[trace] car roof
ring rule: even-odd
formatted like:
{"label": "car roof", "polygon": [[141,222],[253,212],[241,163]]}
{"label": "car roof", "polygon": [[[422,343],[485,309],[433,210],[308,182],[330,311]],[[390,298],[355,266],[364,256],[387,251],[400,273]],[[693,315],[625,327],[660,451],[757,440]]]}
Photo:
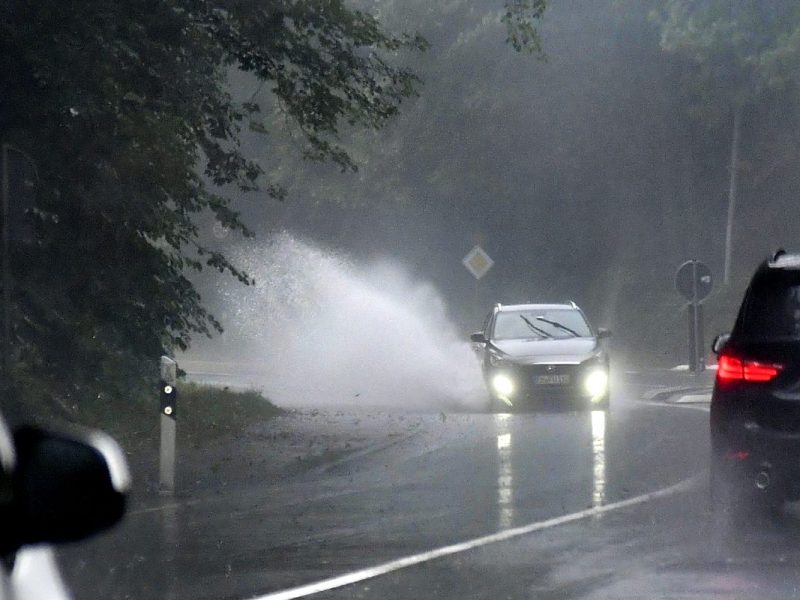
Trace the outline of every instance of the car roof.
{"label": "car roof", "polygon": [[791,254],[778,252],[771,260],[767,261],[767,267],[770,269],[783,269],[800,270],[800,254]]}
{"label": "car roof", "polygon": [[[800,277],[800,254],[794,253],[788,253],[782,250],[779,250],[766,260],[762,262],[754,274],[749,287],[759,287],[763,285],[773,285],[777,283],[786,284],[790,282],[796,282]],[[797,283],[791,283],[793,286]]]}
{"label": "car roof", "polygon": [[498,312],[528,310],[578,310],[578,306],[573,303],[563,303],[535,304],[530,303],[526,304],[504,305],[497,305]]}

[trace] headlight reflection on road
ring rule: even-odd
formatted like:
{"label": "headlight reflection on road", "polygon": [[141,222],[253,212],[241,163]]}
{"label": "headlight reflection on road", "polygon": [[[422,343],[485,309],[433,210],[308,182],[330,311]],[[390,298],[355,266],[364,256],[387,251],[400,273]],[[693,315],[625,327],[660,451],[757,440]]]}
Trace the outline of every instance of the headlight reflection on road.
{"label": "headlight reflection on road", "polygon": [[497,438],[498,473],[497,488],[498,523],[501,529],[509,528],[513,525],[514,517],[514,506],[513,495],[514,483],[512,453],[512,435],[510,431],[511,415],[507,414],[496,414],[494,418]]}
{"label": "headlight reflection on road", "polygon": [[603,505],[605,501],[606,489],[606,466],[605,445],[606,423],[606,415],[605,411],[591,411],[591,418],[592,442],[593,476],[592,507],[597,507]]}

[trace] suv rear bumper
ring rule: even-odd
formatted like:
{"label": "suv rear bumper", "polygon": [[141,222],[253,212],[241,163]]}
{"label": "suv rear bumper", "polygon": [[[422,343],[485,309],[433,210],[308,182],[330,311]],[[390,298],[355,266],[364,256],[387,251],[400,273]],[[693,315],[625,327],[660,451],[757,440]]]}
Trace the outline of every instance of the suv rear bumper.
{"label": "suv rear bumper", "polygon": [[753,420],[745,418],[726,420],[723,424],[712,419],[711,436],[714,463],[712,467],[722,472],[731,482],[757,493],[794,498],[800,498],[800,433],[771,430],[760,426]]}

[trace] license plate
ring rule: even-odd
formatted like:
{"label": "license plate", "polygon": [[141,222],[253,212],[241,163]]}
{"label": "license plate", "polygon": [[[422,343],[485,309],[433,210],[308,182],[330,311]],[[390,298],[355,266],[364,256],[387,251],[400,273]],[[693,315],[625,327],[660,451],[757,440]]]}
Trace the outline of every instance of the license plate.
{"label": "license plate", "polygon": [[542,375],[534,377],[534,383],[538,385],[564,385],[569,384],[570,380],[570,376],[565,374],[561,374],[557,375]]}

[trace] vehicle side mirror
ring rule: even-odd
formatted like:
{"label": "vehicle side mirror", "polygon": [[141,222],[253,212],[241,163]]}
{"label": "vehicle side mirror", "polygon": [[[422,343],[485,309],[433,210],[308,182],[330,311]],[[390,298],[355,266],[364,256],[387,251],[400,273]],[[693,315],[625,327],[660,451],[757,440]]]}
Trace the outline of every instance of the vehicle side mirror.
{"label": "vehicle side mirror", "polygon": [[612,337],[613,334],[611,330],[604,328],[599,328],[597,334],[597,338],[600,339],[606,339]]}
{"label": "vehicle side mirror", "polygon": [[11,477],[12,501],[2,516],[3,539],[0,543],[3,550],[14,551],[25,545],[41,543],[55,543],[79,540],[109,527],[120,520],[124,512],[126,494],[130,486],[130,475],[122,450],[112,438],[100,432],[91,431],[76,433],[51,433],[32,427],[24,427],[15,432],[16,465]]}
{"label": "vehicle side mirror", "polygon": [[470,335],[470,338],[471,342],[476,343],[486,343],[487,341],[483,332],[475,332]]}
{"label": "vehicle side mirror", "polygon": [[731,336],[730,333],[725,333],[717,336],[713,341],[711,347],[713,354],[719,355],[722,350],[729,340]]}

